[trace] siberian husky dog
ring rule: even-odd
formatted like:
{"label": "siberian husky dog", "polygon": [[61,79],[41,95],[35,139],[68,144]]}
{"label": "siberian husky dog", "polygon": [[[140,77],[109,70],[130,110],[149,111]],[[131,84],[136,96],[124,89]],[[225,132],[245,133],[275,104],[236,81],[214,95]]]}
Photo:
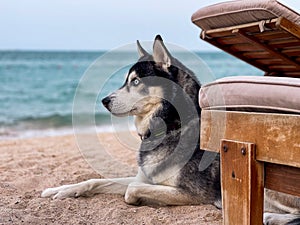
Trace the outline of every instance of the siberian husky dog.
{"label": "siberian husky dog", "polygon": [[[201,86],[192,72],[170,54],[165,46],[161,37],[157,35],[154,41],[152,55],[146,52],[137,41],[137,45],[140,58],[130,69],[123,86],[102,100],[103,105],[115,116],[135,116],[135,123],[138,133],[142,140],[138,155],[138,174],[134,177],[107,179],[93,179],[78,183],[47,189],[42,193],[42,197],[52,197],[56,199],[63,199],[69,197],[90,196],[95,194],[106,193],[120,194],[124,196],[126,203],[136,205],[175,205],[212,204],[221,209],[220,164],[218,155],[200,150],[199,145],[199,133],[201,109],[198,104],[198,93]],[[264,224],[300,224],[299,214],[300,202],[297,198],[271,191],[266,190]],[[202,161],[209,159],[208,163]]]}

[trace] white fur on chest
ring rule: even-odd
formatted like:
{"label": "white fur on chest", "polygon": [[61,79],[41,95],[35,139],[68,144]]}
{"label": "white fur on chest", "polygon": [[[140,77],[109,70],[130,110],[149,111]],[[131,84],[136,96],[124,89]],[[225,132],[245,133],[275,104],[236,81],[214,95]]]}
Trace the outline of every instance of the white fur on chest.
{"label": "white fur on chest", "polygon": [[156,184],[172,186],[176,186],[177,184],[178,177],[180,173],[182,166],[177,164],[171,164],[167,163],[167,167],[160,165],[163,165],[170,155],[167,154],[167,151],[163,151],[155,153],[155,155],[151,154],[145,156],[144,161],[142,169],[144,173],[153,184]]}
{"label": "white fur on chest", "polygon": [[136,103],[136,107],[139,108],[139,112],[141,112],[137,115],[136,116],[135,121],[135,125],[139,134],[144,135],[149,128],[149,125],[150,121],[158,110],[162,108],[163,90],[161,87],[147,87],[149,94],[146,96],[141,100]]}
{"label": "white fur on chest", "polygon": [[157,170],[154,174],[154,169],[150,167],[145,166],[144,168],[143,166],[143,170],[146,176],[148,174],[151,178],[151,182],[154,184],[164,185],[171,186],[177,186],[177,182],[180,172],[181,167],[180,169],[178,166],[175,165],[170,167],[164,169],[164,170],[159,171],[159,173],[157,173]]}

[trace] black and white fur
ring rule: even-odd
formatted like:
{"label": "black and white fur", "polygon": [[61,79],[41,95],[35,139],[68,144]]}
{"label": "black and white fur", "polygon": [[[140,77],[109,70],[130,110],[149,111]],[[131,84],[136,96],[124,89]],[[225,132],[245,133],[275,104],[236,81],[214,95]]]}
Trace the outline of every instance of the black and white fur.
{"label": "black and white fur", "polygon": [[[133,65],[129,71],[124,85],[107,97],[102,100],[105,107],[113,114],[117,116],[135,116],[135,124],[142,141],[139,151],[138,160],[139,169],[136,177],[109,179],[93,179],[76,184],[66,185],[59,187],[47,189],[42,193],[42,197],[52,197],[56,199],[61,199],[69,197],[88,196],[103,193],[111,193],[124,195],[126,203],[136,205],[145,204],[168,205],[213,204],[218,208],[222,208],[221,201],[220,174],[219,156],[210,156],[215,160],[204,170],[199,169],[200,162],[205,152],[199,149],[199,127],[201,111],[198,105],[198,95],[200,84],[195,77],[192,72],[171,55],[165,46],[159,34],[155,39],[153,47],[153,55],[148,54],[137,41],[140,58],[137,63]],[[299,219],[300,200],[294,197],[266,190],[264,224],[287,224],[292,225],[300,224]],[[180,105],[188,112],[182,117],[173,103]],[[171,81],[165,83],[163,80]]]}

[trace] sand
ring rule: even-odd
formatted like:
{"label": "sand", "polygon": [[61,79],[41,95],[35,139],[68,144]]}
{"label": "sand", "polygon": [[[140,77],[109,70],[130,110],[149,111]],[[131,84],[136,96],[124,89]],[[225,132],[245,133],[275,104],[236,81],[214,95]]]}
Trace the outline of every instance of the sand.
{"label": "sand", "polygon": [[[83,181],[92,178],[100,178],[101,169],[106,168],[104,174],[111,170],[112,174],[123,175],[132,175],[136,169],[135,156],[136,152],[131,149],[127,149],[113,138],[113,134],[99,134],[99,138],[109,151],[111,158],[117,158],[116,163],[106,162],[107,155],[102,155],[93,148],[92,143],[88,144],[92,153],[82,153],[76,143],[74,135],[0,141],[0,172],[1,176],[0,185],[0,224],[193,224],[220,225],[222,221],[221,212],[211,205],[165,207],[133,206],[125,204],[122,196],[105,194],[91,197],[81,197],[74,199],[55,200],[39,197],[44,188]],[[98,167],[93,165],[96,163],[105,165]]]}

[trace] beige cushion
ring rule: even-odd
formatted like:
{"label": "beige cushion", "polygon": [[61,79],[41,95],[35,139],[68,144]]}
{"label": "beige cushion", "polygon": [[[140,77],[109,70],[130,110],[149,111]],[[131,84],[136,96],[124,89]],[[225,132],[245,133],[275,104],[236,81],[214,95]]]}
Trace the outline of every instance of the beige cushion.
{"label": "beige cushion", "polygon": [[300,114],[300,79],[296,78],[269,77],[249,76],[239,76],[235,77],[229,77],[223,78],[203,86],[200,90],[199,95],[199,99],[200,107],[204,109],[225,109],[239,111],[262,111],[295,113]]}
{"label": "beige cushion", "polygon": [[247,23],[256,22],[263,20],[276,18],[282,16],[291,21],[300,24],[300,19],[299,14],[275,0],[240,0],[236,1],[230,1],[209,6],[201,9],[194,13],[192,17],[192,21],[198,26],[205,30],[233,26]]}

